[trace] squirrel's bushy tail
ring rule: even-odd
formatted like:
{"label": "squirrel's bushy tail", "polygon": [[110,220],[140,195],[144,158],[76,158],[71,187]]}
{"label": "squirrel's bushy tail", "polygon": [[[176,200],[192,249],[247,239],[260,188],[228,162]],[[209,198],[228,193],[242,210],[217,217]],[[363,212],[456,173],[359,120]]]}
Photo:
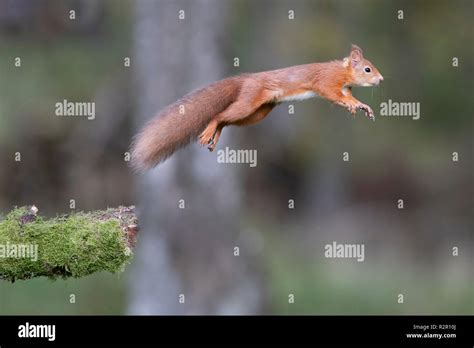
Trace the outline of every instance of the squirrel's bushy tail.
{"label": "squirrel's bushy tail", "polygon": [[240,78],[232,77],[217,82],[189,94],[160,111],[158,115],[154,116],[135,137],[132,146],[132,166],[137,170],[141,171],[155,166],[166,159],[178,149],[186,145],[200,134],[212,118],[227,108],[236,99],[240,89]]}

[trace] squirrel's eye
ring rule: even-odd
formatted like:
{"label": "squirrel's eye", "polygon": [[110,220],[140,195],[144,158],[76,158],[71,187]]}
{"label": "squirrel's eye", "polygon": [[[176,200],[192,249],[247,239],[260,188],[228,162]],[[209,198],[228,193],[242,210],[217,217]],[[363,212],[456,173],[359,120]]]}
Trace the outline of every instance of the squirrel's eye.
{"label": "squirrel's eye", "polygon": [[371,71],[370,67],[365,67],[364,71],[367,73],[370,73]]}

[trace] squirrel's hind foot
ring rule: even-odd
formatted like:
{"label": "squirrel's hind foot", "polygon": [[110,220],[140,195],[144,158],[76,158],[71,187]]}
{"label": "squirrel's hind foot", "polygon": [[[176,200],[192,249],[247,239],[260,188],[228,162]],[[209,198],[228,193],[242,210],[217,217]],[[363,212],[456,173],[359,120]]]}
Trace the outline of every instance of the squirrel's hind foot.
{"label": "squirrel's hind foot", "polygon": [[206,144],[208,149],[211,153],[215,148],[219,139],[223,126],[218,124],[214,123],[211,122],[201,134],[199,137],[199,141],[202,146],[206,146]]}
{"label": "squirrel's hind foot", "polygon": [[214,141],[214,137],[212,138],[211,138],[209,142],[207,147],[210,152],[212,152],[214,149],[216,145]]}
{"label": "squirrel's hind foot", "polygon": [[211,130],[208,128],[207,128],[200,134],[199,139],[199,143],[203,146],[210,145],[214,142],[213,140],[215,132],[215,130]]}

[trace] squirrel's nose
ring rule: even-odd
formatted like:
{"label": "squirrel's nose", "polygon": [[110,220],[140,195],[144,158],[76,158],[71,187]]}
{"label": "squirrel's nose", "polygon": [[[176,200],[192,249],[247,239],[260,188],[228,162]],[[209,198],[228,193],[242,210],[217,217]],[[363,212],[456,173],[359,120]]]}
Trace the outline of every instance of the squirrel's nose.
{"label": "squirrel's nose", "polygon": [[383,76],[381,75],[380,74],[379,80],[380,82],[384,80]]}

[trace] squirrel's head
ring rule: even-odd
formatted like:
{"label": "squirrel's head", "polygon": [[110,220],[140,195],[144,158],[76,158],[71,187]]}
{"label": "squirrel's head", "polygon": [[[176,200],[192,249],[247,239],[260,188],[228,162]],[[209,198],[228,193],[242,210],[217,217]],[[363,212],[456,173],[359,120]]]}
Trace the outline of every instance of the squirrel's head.
{"label": "squirrel's head", "polygon": [[351,51],[349,57],[344,58],[343,63],[344,67],[351,70],[352,80],[351,85],[358,86],[371,86],[378,85],[382,80],[383,82],[383,77],[375,66],[369,61],[363,57],[362,49],[356,45],[352,44]]}

